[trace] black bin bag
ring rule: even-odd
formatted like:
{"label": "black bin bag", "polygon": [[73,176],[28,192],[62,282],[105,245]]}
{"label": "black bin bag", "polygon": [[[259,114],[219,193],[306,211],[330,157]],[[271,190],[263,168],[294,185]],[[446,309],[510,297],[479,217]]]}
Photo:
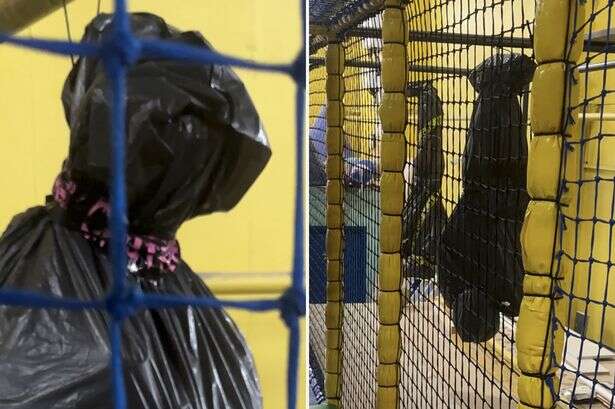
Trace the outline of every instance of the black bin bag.
{"label": "black bin bag", "polygon": [[443,111],[442,102],[438,95],[437,90],[428,82],[411,83],[407,88],[407,97],[418,98],[418,129],[413,162],[410,166],[412,175],[409,181],[409,186],[407,198],[403,211],[403,232],[401,252],[404,262],[405,276],[426,279],[433,278],[438,262],[438,248],[443,227],[446,221],[447,215],[442,202],[441,191],[444,164],[442,146],[442,129]]}
{"label": "black bin bag", "polygon": [[[175,234],[182,223],[192,217],[233,208],[266,166],[271,153],[260,119],[241,80],[227,67],[164,60],[142,60],[129,70],[127,81],[126,168],[129,229],[127,278],[143,292],[211,297],[211,292],[180,256]],[[86,300],[105,298],[113,276],[108,253],[108,183],[110,171],[110,121],[111,99],[101,60],[82,57],[74,67],[65,83],[62,98],[71,131],[69,153],[45,206],[32,208],[14,218],[0,240],[0,286]],[[190,307],[159,310],[141,310],[123,322],[122,355],[129,409],[205,409],[262,407],[260,390],[251,353],[237,327],[223,310]],[[108,326],[111,318],[105,311],[74,311],[0,307],[0,409],[113,409]],[[206,49],[211,47],[198,32],[179,32],[154,14],[131,14],[131,24],[136,36],[176,41]],[[99,42],[111,28],[112,16],[100,15],[87,26],[84,41]]]}
{"label": "black bin bag", "polygon": [[458,332],[464,340],[478,342],[490,339],[499,328],[500,312],[510,316],[518,315],[522,294],[523,265],[521,257],[520,232],[529,198],[526,191],[527,145],[525,130],[526,125],[519,98],[524,89],[531,81],[535,67],[531,58],[524,55],[503,53],[492,56],[471,71],[468,78],[478,95],[475,101],[462,162],[462,179],[463,193],[444,230],[440,250],[439,286],[445,300],[454,310],[453,315]]}

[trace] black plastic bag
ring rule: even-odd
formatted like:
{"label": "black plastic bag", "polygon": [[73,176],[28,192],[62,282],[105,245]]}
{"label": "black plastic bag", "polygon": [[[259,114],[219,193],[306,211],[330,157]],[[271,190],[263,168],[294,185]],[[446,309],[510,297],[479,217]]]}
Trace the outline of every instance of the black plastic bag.
{"label": "black plastic bag", "polygon": [[[243,196],[268,162],[271,152],[258,115],[240,79],[227,67],[164,60],[140,61],[129,71],[127,83],[126,169],[129,215],[128,280],[143,292],[211,297],[210,291],[193,271],[180,259],[174,236],[180,225],[189,218],[204,214],[231,209]],[[69,155],[46,206],[31,209],[15,217],[0,240],[0,286],[87,300],[103,298],[110,286],[112,272],[106,244],[108,207],[107,185],[110,169],[110,96],[101,61],[83,57],[73,68],[64,87],[63,100],[71,132]],[[191,307],[161,310],[141,310],[124,322],[121,347],[129,409],[179,409],[262,408],[260,390],[251,354],[236,326],[223,310]],[[0,407],[4,409],[109,409],[113,407],[108,329],[111,317],[100,311],[34,310],[2,306],[0,310]],[[131,14],[132,29],[137,36],[177,41],[205,48],[211,48],[198,32],[178,32],[154,14]],[[108,32],[113,18],[101,14],[87,27],[84,41],[97,42]]]}
{"label": "black plastic bag", "polygon": [[[463,169],[463,193],[444,230],[440,254],[439,285],[446,302],[454,308],[476,309],[472,307],[461,307],[457,299],[466,289],[475,289],[490,301],[481,305],[481,321],[489,326],[493,325],[491,318],[501,312],[510,316],[518,315],[522,294],[523,267],[521,258],[520,233],[524,215],[529,199],[526,191],[527,143],[524,130],[526,124],[519,101],[519,95],[531,80],[535,66],[530,57],[516,54],[499,54],[486,60],[469,74],[469,80],[479,94],[474,106],[464,154]],[[467,335],[472,331],[459,331],[469,341],[484,341],[494,335],[492,330],[483,328],[472,336]]]}
{"label": "black plastic bag", "polygon": [[478,288],[471,288],[465,290],[457,296],[453,308],[453,321],[457,332],[464,341],[469,342],[482,342],[492,338],[496,334],[500,327],[500,318],[498,306]]}
{"label": "black plastic bag", "polygon": [[430,83],[422,82],[408,85],[407,97],[418,97],[418,115],[416,153],[412,166],[412,175],[409,185],[408,198],[403,209],[403,232],[401,253],[404,261],[405,275],[425,279],[433,279],[438,261],[438,248],[442,231],[447,218],[447,214],[442,202],[441,189],[444,166],[442,147],[442,123],[443,115],[442,102],[438,95],[437,91]]}

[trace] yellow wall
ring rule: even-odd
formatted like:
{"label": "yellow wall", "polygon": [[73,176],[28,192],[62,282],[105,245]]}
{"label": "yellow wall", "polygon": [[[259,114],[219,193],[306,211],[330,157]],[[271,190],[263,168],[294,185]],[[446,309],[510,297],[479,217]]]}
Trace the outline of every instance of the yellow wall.
{"label": "yellow wall", "polygon": [[[291,265],[291,248],[293,232],[294,159],[294,86],[292,80],[282,75],[238,71],[252,96],[269,135],[274,155],[267,168],[243,201],[231,213],[213,215],[189,222],[181,230],[179,236],[184,257],[197,272],[246,273],[237,277],[227,274],[221,279],[210,278],[205,280],[215,288],[243,287],[244,293],[251,288],[281,288],[290,281],[287,274]],[[4,228],[13,215],[33,205],[43,203],[67,151],[68,131],[65,124],[60,99],[60,91],[70,66],[68,59],[0,45],[2,68],[0,72],[0,122],[2,138],[0,145],[1,177],[0,228]],[[274,62],[287,62],[295,57],[302,46],[299,1],[283,2],[276,0],[236,0],[232,2],[189,0],[176,1],[130,0],[129,5],[133,11],[155,12],[180,29],[199,29],[219,51],[246,58]],[[284,408],[287,332],[276,313],[261,315],[234,312],[233,315],[246,335],[255,355],[264,390],[266,408]],[[70,24],[74,38],[80,38],[88,21],[95,16],[96,1],[76,0],[69,6]],[[58,11],[20,34],[65,39],[66,35],[63,13]],[[103,10],[110,10],[110,0],[104,0]]]}

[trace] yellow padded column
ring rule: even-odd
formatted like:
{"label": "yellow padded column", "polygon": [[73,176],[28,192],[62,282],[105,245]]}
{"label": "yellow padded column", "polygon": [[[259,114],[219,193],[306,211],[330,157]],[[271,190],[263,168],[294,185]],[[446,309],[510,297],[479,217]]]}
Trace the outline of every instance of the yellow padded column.
{"label": "yellow padded column", "polygon": [[521,236],[524,266],[526,273],[523,286],[524,294],[518,324],[516,339],[518,363],[521,374],[518,383],[519,409],[552,408],[555,402],[553,394],[558,388],[555,370],[562,353],[563,332],[552,323],[563,302],[555,295],[555,288],[566,273],[566,262],[559,265],[552,250],[560,248],[557,241],[562,205],[568,204],[572,195],[561,188],[562,178],[575,179],[570,173],[575,171],[576,166],[562,166],[562,160],[567,154],[566,141],[579,137],[571,116],[567,114],[568,108],[576,99],[577,90],[572,79],[575,73],[571,66],[580,56],[582,39],[571,34],[576,31],[574,25],[582,22],[582,2],[574,0],[542,0],[537,2],[535,20],[534,52],[538,66],[534,76],[530,112],[531,125],[534,136],[529,149],[527,187],[531,199],[527,209]]}
{"label": "yellow padded column", "polygon": [[327,225],[326,238],[327,277],[326,298],[326,326],[327,330],[326,341],[325,395],[329,404],[340,407],[340,403],[342,383],[342,347],[343,337],[342,330],[343,308],[343,274],[344,270],[343,261],[344,245],[343,178],[344,170],[342,154],[343,150],[343,108],[344,82],[343,77],[345,58],[345,53],[341,42],[332,37],[327,48],[326,60],[327,130],[326,134],[327,148],[327,198],[326,221]]}
{"label": "yellow padded column", "polygon": [[401,338],[400,331],[401,303],[401,247],[402,213],[404,197],[404,184],[403,171],[406,155],[405,131],[407,118],[406,89],[408,79],[407,60],[408,24],[404,1],[400,0],[386,0],[382,23],[383,48],[382,53],[382,78],[383,96],[380,113],[383,135],[381,140],[380,221],[379,293],[378,300],[379,320],[380,324],[378,336],[377,409],[399,409],[400,401],[399,385],[400,373]]}

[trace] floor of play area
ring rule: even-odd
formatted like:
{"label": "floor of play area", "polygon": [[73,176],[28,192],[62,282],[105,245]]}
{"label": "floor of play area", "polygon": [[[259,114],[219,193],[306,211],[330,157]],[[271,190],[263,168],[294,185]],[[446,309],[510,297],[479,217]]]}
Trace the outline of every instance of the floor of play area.
{"label": "floor of play area", "polygon": [[[450,318],[450,313],[439,295],[423,292],[424,297],[418,294],[404,310],[401,322],[402,333],[401,378],[401,407],[421,409],[459,408],[468,409],[511,409],[517,407],[518,401],[516,394],[519,371],[516,364],[516,351],[511,341],[514,337],[515,325],[510,319],[504,319],[497,335],[486,343],[464,343],[456,333]],[[347,304],[344,311],[344,356],[343,401],[346,407],[357,409],[370,409],[375,407],[377,362],[377,319],[377,305],[373,303]],[[561,389],[562,399],[569,401],[575,378],[577,382],[574,406],[559,401],[558,406],[583,409],[609,407],[609,397],[601,397],[598,386],[593,402],[583,396],[591,397],[591,382],[582,377],[576,377],[567,370],[564,375]],[[607,356],[602,352],[596,378],[607,385],[615,378],[615,357]],[[324,363],[325,334],[321,331],[311,331],[311,342]],[[324,317],[325,305],[311,305],[310,317]],[[588,352],[584,353],[583,360],[591,359],[591,348],[584,347]],[[592,378],[591,369],[582,367],[585,377]],[[571,345],[568,357],[576,353]]]}

